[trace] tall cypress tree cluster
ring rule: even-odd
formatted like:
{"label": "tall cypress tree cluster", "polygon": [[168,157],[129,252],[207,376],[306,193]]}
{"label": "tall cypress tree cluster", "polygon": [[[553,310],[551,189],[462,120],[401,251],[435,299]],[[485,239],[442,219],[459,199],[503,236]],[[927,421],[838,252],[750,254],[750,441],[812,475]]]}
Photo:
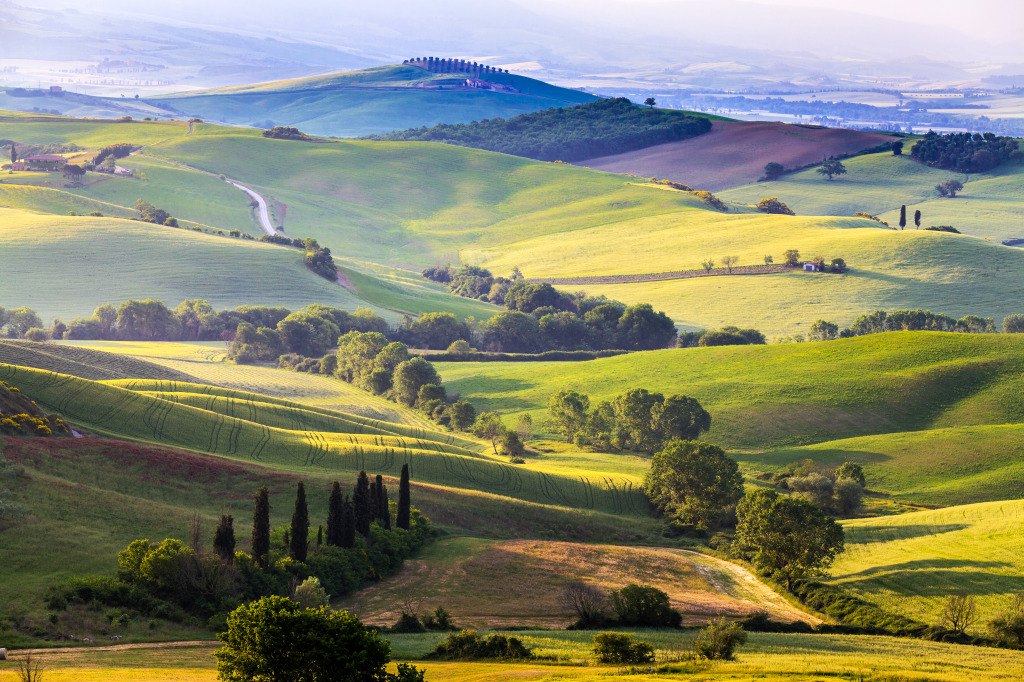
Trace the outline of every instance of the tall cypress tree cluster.
{"label": "tall cypress tree cluster", "polygon": [[353,497],[353,501],[355,520],[355,528],[358,533],[365,537],[369,534],[370,526],[373,519],[372,495],[369,480],[365,471],[360,471],[357,481]]}
{"label": "tall cypress tree cluster", "polygon": [[268,565],[268,558],[270,546],[270,522],[269,517],[270,513],[269,492],[265,486],[259,489],[254,499],[254,508],[252,538],[252,556],[257,565],[265,569]]}

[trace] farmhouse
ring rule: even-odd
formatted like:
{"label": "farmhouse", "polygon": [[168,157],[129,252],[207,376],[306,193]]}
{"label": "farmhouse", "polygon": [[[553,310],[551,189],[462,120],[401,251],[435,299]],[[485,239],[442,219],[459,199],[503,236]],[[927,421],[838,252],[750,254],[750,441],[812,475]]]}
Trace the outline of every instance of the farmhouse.
{"label": "farmhouse", "polygon": [[476,78],[467,78],[464,85],[469,88],[485,90],[493,92],[498,92],[513,93],[520,92],[515,88],[506,84],[497,83]]}
{"label": "farmhouse", "polygon": [[19,171],[35,171],[54,172],[61,171],[67,163],[67,159],[59,155],[33,155],[25,158],[12,164],[12,170]]}
{"label": "farmhouse", "polygon": [[803,265],[803,270],[813,272],[819,272],[820,268],[819,264],[815,262],[805,262]]}

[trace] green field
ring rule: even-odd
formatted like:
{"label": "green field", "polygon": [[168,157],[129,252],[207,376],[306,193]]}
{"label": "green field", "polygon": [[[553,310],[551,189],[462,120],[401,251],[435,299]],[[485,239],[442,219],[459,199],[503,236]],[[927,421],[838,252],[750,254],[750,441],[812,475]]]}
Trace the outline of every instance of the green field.
{"label": "green field", "polygon": [[569,106],[595,100],[595,96],[514,74],[488,74],[484,79],[513,85],[520,93],[498,93],[460,89],[434,90],[415,87],[420,83],[431,85],[443,81],[465,81],[467,74],[437,74],[412,66],[394,65],[332,75],[180,93],[152,99],[154,103],[168,105],[185,114],[226,123],[263,127],[268,119],[276,125],[298,126],[305,133],[335,137],[350,137],[446,123],[466,123],[476,120],[513,116],[553,107]]}
{"label": "green field", "polygon": [[[924,166],[905,156],[895,157],[890,152],[853,158],[843,161],[848,173],[829,182],[811,169],[787,175],[776,181],[753,184],[721,192],[723,199],[745,203],[755,203],[764,197],[777,196],[799,215],[851,216],[859,210],[878,215],[893,227],[898,227],[900,205],[907,205],[909,229],[914,229],[913,217],[915,209],[922,212],[922,227],[933,225],[952,225],[964,233],[1000,241],[1021,236],[1019,227],[1024,213],[1024,165],[1009,162],[986,173],[965,175]],[[952,176],[964,182],[964,191],[954,199],[939,198],[934,186]]]}
{"label": "green field", "polygon": [[868,489],[896,500],[921,504],[952,505],[989,501],[1024,498],[1024,424],[1008,424],[995,426],[973,426],[937,429],[836,440],[803,447],[778,449],[757,453],[739,453],[736,457],[748,475],[764,472],[778,473],[788,464],[808,459],[830,466],[837,466],[846,461],[861,463],[868,479]]}
{"label": "green field", "polygon": [[910,513],[899,516],[843,522],[846,532],[846,549],[831,569],[834,582],[857,593],[887,609],[896,611],[931,624],[937,622],[943,605],[951,594],[968,594],[976,597],[979,619],[971,631],[982,634],[988,619],[1007,610],[1012,596],[1021,591],[1022,553],[1024,542],[1020,530],[1024,514],[1024,500],[1007,500]]}
{"label": "green field", "polygon": [[696,397],[714,418],[707,439],[728,448],[751,449],[820,443],[838,438],[922,430],[932,428],[1024,422],[1024,407],[1018,391],[1020,373],[1024,367],[1024,337],[1013,335],[976,335],[924,332],[898,332],[820,343],[685,349],[646,352],[576,363],[437,363],[445,384],[479,407],[509,415],[529,412],[535,423],[543,423],[548,397],[565,388],[589,394],[592,405],[638,386],[667,394],[680,393]]}
{"label": "green field", "polygon": [[[1024,656],[1021,652],[883,637],[820,635],[751,634],[748,644],[738,650],[736,661],[675,664],[694,638],[693,632],[645,631],[635,633],[655,646],[658,661],[669,665],[656,679],[676,680],[711,679],[744,682],[757,680],[807,682],[824,679],[885,681],[896,679],[911,682],[961,682],[965,680],[1012,682],[1024,674]],[[591,647],[592,632],[525,631],[512,633],[542,656],[541,660],[523,663],[481,662],[437,662],[416,660],[431,649],[439,635],[388,635],[394,660],[413,660],[416,667],[426,670],[426,680],[453,682],[495,682],[512,678],[532,682],[595,682],[609,678],[632,680],[650,679],[650,674],[630,674],[613,666],[593,665]],[[184,643],[168,647],[157,644],[135,648],[40,651],[48,679],[71,682],[109,682],[129,675],[136,682],[215,682],[214,643]],[[0,667],[0,681],[15,682],[8,662],[8,668]]]}

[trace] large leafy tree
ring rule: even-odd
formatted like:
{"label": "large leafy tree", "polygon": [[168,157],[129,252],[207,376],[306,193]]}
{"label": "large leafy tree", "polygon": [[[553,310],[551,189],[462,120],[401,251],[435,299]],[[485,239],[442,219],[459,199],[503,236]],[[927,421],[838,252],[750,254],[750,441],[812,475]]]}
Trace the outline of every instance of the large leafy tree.
{"label": "large leafy tree", "polygon": [[644,389],[638,388],[629,390],[614,399],[613,404],[615,415],[620,431],[628,437],[634,450],[652,454],[661,446],[662,438],[656,426],[652,413],[655,405],[664,402],[664,397],[659,393],[652,393]]}
{"label": "large leafy tree", "polygon": [[390,659],[390,645],[373,632],[368,631],[354,615],[344,611],[332,612],[326,607],[307,609],[284,597],[268,596],[238,608],[227,617],[227,631],[218,636],[225,646],[215,652],[219,679],[229,682],[383,682],[391,678],[384,668]]}
{"label": "large leafy tree", "polygon": [[787,589],[792,589],[793,581],[804,576],[817,574],[828,568],[844,547],[844,534],[841,526],[812,503],[802,499],[779,496],[773,489],[759,489],[744,498],[737,507],[737,539],[744,547],[753,552],[753,561],[758,568],[767,571],[786,581]]}
{"label": "large leafy tree", "polygon": [[574,391],[567,391],[563,390],[554,395],[549,399],[548,408],[548,413],[556,428],[565,436],[568,443],[574,443],[577,434],[585,425],[590,404],[588,396]]}
{"label": "large leafy tree", "polygon": [[695,398],[681,395],[673,395],[663,401],[652,406],[651,415],[656,429],[663,440],[693,440],[711,428],[711,416],[700,404]]}
{"label": "large leafy tree", "polygon": [[702,528],[713,526],[718,522],[726,508],[737,503],[743,495],[742,476],[735,461],[727,457],[721,448],[707,443],[677,440],[671,442],[664,450],[653,457],[651,467],[645,479],[644,489],[655,508],[684,522]]}
{"label": "large leafy tree", "polygon": [[845,174],[847,173],[846,167],[837,159],[825,159],[822,163],[816,170],[817,173],[824,176],[827,176],[827,180],[831,181],[834,176]]}
{"label": "large leafy tree", "polygon": [[415,404],[421,387],[425,385],[441,384],[441,379],[432,364],[422,358],[416,357],[400,363],[395,367],[392,380],[393,390],[397,401],[411,407]]}

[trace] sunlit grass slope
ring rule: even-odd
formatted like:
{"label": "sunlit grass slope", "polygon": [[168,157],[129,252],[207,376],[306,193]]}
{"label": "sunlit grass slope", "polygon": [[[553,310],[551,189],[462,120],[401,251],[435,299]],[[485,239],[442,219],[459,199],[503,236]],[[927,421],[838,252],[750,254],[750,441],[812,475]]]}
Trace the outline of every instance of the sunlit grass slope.
{"label": "sunlit grass slope", "polygon": [[1008,500],[910,513],[898,516],[843,522],[846,533],[846,549],[831,570],[835,582],[862,595],[884,607],[930,623],[937,622],[943,605],[951,594],[968,594],[977,598],[979,620],[972,629],[983,633],[985,622],[1008,608],[1011,596],[1021,591],[1020,576],[1024,566],[1024,536],[1020,531],[1024,516],[1024,500]]}
{"label": "sunlit grass slope", "polygon": [[508,74],[489,74],[485,80],[507,83],[518,89],[519,93],[496,93],[483,91],[453,90],[440,91],[415,87],[421,83],[448,82],[449,87],[466,79],[468,74],[435,74],[414,66],[385,66],[359,71],[307,78],[182,93],[154,99],[188,114],[228,123],[263,126],[268,119],[278,125],[297,126],[309,134],[346,137],[448,123],[461,123],[497,117],[508,117],[554,107],[567,106],[596,100],[594,95],[555,86],[523,76]]}
{"label": "sunlit grass slope", "polygon": [[296,310],[314,302],[352,310],[360,306],[371,307],[395,323],[405,314],[450,309],[461,316],[489,317],[497,308],[448,294],[441,285],[414,280],[408,273],[375,273],[353,263],[352,288],[326,281],[303,266],[301,250],[119,219],[44,215],[0,208],[0,290],[5,308],[29,305],[48,322],[55,316],[65,320],[88,315],[99,305],[108,302],[117,304],[130,298],[162,300],[171,307],[188,298],[207,299],[217,310],[252,304],[279,305]]}
{"label": "sunlit grass slope", "polygon": [[[123,217],[133,217],[136,213],[125,207],[86,197],[80,196],[66,190],[21,183],[28,179],[20,175],[16,176],[18,184],[10,183],[7,178],[0,176],[0,206],[50,214],[65,215],[72,212],[82,215],[98,212],[106,216]],[[41,174],[31,174],[35,176],[32,180],[40,180]],[[52,175],[44,180],[54,179]]]}
{"label": "sunlit grass slope", "polygon": [[748,473],[777,472],[789,464],[809,459],[826,465],[837,466],[846,460],[863,464],[870,490],[887,494],[898,500],[926,504],[954,504],[1024,498],[1024,424],[1005,425],[947,428],[836,440],[804,447],[780,449],[757,454],[741,453],[736,456]]}
{"label": "sunlit grass slope", "polygon": [[156,379],[178,381],[193,381],[192,377],[185,373],[125,355],[65,345],[36,343],[28,341],[0,340],[0,363],[46,370],[93,380],[108,380],[134,378]]}
{"label": "sunlit grass slope", "polygon": [[594,405],[638,386],[667,394],[680,393],[696,397],[714,418],[707,439],[727,447],[752,448],[815,443],[848,437],[945,427],[1024,422],[1024,403],[1017,389],[1024,364],[1024,338],[1020,335],[973,335],[924,332],[896,332],[821,343],[686,349],[647,352],[577,363],[438,363],[438,370],[451,388],[483,410],[495,410],[504,414],[531,413],[535,423],[543,423],[549,397],[562,389],[586,392]]}
{"label": "sunlit grass slope", "polygon": [[[893,227],[898,227],[900,205],[908,205],[908,227],[914,230],[913,215],[915,210],[922,210],[922,227],[933,225],[952,225],[964,233],[1001,240],[1010,237],[1021,237],[1019,228],[1024,211],[1024,165],[1009,162],[987,173],[966,175],[924,166],[906,156],[896,157],[889,153],[858,157],[844,161],[848,173],[829,182],[812,169],[784,176],[777,181],[753,184],[721,192],[723,198],[744,203],[755,203],[763,197],[777,196],[800,215],[823,215],[850,216],[859,211],[878,214]],[[959,178],[966,186],[956,199],[940,199],[934,185],[949,178]]]}
{"label": "sunlit grass slope", "polygon": [[[458,440],[437,431],[431,434],[400,425],[374,426],[357,418],[339,416],[333,423],[354,422],[346,432],[330,431],[289,430],[254,421],[262,413],[276,412],[274,418],[280,424],[282,412],[250,400],[207,401],[205,405],[222,411],[212,411],[147,394],[53,373],[2,365],[0,375],[49,410],[61,414],[72,423],[106,435],[215,454],[244,461],[266,463],[294,471],[319,470],[353,473],[363,469],[396,476],[404,463],[409,463],[412,475],[422,482],[470,489],[546,504],[636,515],[646,513],[646,499],[631,481],[611,478],[557,475],[516,467],[458,445]],[[224,415],[238,411],[249,411],[249,420]]]}

